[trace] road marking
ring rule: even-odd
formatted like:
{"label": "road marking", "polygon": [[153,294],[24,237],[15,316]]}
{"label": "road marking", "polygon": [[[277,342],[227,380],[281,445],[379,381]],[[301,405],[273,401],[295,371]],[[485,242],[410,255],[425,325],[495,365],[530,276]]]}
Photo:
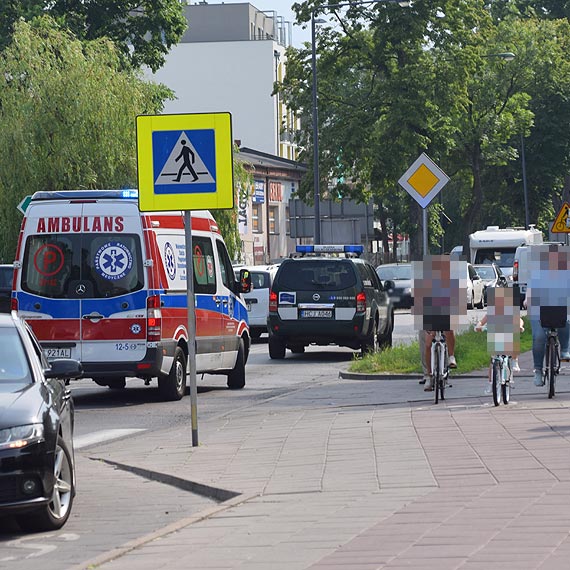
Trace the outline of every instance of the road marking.
{"label": "road marking", "polygon": [[112,429],[99,431],[75,437],[74,440],[74,449],[80,449],[92,445],[117,439],[130,435],[146,431],[144,428],[135,428],[131,429]]}

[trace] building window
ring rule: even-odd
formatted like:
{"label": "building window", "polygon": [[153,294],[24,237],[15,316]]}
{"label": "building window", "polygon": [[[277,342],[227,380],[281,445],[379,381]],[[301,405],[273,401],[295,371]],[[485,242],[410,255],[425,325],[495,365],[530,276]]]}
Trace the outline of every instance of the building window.
{"label": "building window", "polygon": [[269,234],[278,234],[278,206],[271,206],[269,209]]}
{"label": "building window", "polygon": [[290,211],[288,206],[286,206],[286,221],[285,219],[286,225],[286,235],[290,235]]}
{"label": "building window", "polygon": [[263,229],[262,216],[262,208],[261,204],[257,204],[253,203],[252,206],[252,231],[255,233],[262,233]]}

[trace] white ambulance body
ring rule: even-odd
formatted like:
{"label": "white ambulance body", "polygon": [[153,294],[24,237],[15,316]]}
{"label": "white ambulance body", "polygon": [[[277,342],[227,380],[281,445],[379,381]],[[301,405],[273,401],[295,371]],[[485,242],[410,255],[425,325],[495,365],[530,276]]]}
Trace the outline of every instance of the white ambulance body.
{"label": "white ambulance body", "polygon": [[538,244],[543,243],[543,234],[532,225],[528,230],[521,228],[500,228],[496,226],[489,226],[484,230],[477,231],[469,235],[470,249],[470,260],[472,264],[495,263],[500,267],[510,286],[512,286],[513,263],[516,249],[521,245]]}
{"label": "white ambulance body", "polygon": [[[124,388],[126,377],[140,377],[147,382],[158,377],[159,389],[165,399],[180,399],[185,393],[188,353],[186,263],[184,215],[180,212],[140,213],[136,190],[41,192],[35,193],[22,223],[15,264],[15,290],[12,294],[12,306],[32,327],[49,358],[70,357],[82,362],[85,377],[112,388]],[[215,221],[209,212],[192,212],[193,263],[196,312],[196,373],[227,374],[229,389],[243,388],[245,381],[245,369],[250,343],[246,306],[240,294],[248,290],[248,284],[236,281],[227,250]]]}

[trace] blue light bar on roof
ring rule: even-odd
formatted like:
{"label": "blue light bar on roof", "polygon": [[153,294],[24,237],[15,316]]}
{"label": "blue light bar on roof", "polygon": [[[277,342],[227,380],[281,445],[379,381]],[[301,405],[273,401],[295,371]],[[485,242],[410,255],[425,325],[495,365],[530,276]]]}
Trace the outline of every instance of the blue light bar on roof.
{"label": "blue light bar on roof", "polygon": [[295,250],[299,253],[350,253],[361,254],[365,251],[363,245],[341,245],[331,244],[329,245],[321,244],[315,245],[297,245]]}
{"label": "blue light bar on roof", "polygon": [[135,199],[138,198],[138,190],[132,189],[123,189],[121,193],[123,198],[131,198]]}

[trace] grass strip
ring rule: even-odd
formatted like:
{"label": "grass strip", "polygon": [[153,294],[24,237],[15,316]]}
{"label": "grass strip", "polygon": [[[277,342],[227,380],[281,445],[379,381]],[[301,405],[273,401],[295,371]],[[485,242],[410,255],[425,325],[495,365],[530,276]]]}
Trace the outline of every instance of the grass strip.
{"label": "grass strip", "polygon": [[[361,358],[354,358],[349,367],[350,372],[366,373],[370,374],[379,373],[422,373],[421,360],[418,341],[415,341],[408,345],[399,345],[374,354],[369,354]],[[466,373],[489,366],[490,354],[487,349],[487,333],[474,332],[472,325],[468,330],[456,335],[455,354],[458,366],[454,373]],[[525,324],[525,331],[521,335],[521,353],[532,349],[532,338],[530,324],[527,318],[523,317]]]}

